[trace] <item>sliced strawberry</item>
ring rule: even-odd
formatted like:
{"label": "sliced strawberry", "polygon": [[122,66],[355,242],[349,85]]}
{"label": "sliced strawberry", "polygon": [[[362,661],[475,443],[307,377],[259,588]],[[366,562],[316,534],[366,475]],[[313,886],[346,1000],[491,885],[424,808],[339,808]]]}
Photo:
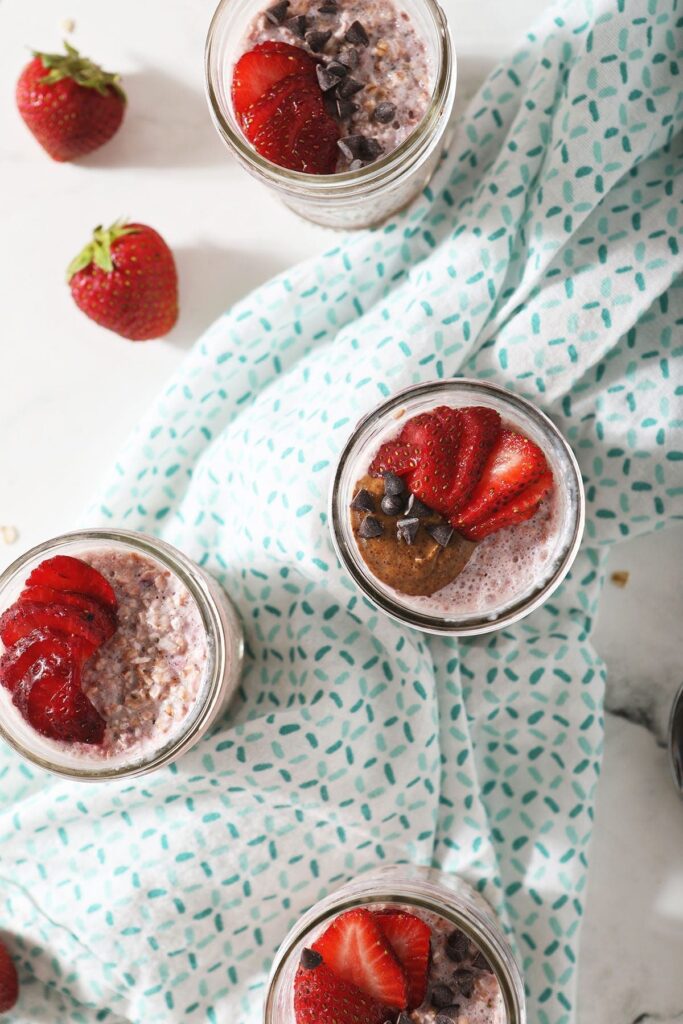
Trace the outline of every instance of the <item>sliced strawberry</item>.
{"label": "sliced strawberry", "polygon": [[5,651],[0,658],[0,684],[11,692],[15,690],[18,684],[29,675],[32,681],[53,670],[58,665],[73,662],[80,666],[87,656],[88,648],[84,648],[78,640],[65,637],[42,630],[34,630]]}
{"label": "sliced strawberry", "polygon": [[243,55],[235,66],[232,83],[232,99],[235,112],[239,119],[243,120],[250,107],[263,97],[272,86],[291,75],[304,74],[316,85],[316,61],[301,48],[281,42],[265,41]]}
{"label": "sliced strawberry", "polygon": [[104,605],[98,600],[92,599],[82,594],[65,591],[59,591],[49,587],[37,586],[31,586],[24,589],[20,595],[19,602],[31,602],[44,605],[68,605],[80,609],[89,615],[102,631],[105,639],[109,639],[117,629],[117,620],[115,612],[108,606]]}
{"label": "sliced strawberry", "polygon": [[117,606],[116,594],[108,581],[96,570],[86,563],[70,556],[58,555],[44,561],[32,571],[27,580],[26,586],[46,586],[57,590],[83,594],[101,601],[115,610]]}
{"label": "sliced strawberry", "polygon": [[484,407],[468,407],[456,410],[458,438],[456,455],[451,482],[444,500],[449,516],[453,515],[468,501],[476,486],[488,457],[501,431],[500,415],[494,410]]}
{"label": "sliced strawberry", "polygon": [[311,80],[307,73],[289,76],[273,85],[258,102],[251,107],[245,116],[243,124],[245,133],[260,154],[275,164],[297,171],[322,174],[333,173],[338,155],[337,142],[340,131],[338,123],[325,112],[321,91],[315,79]]}
{"label": "sliced strawberry", "polygon": [[419,465],[419,448],[409,444],[404,444],[397,440],[385,442],[380,448],[371,463],[368,471],[371,476],[378,477],[390,472],[400,476],[404,476]]}
{"label": "sliced strawberry", "polygon": [[543,498],[553,486],[553,477],[551,472],[547,471],[534,483],[530,485],[519,495],[511,499],[491,515],[472,526],[463,528],[463,534],[468,540],[479,541],[490,534],[506,527],[518,524],[531,518],[537,511]]}
{"label": "sliced strawberry", "polygon": [[431,929],[427,923],[415,915],[404,912],[381,912],[374,915],[382,931],[405,972],[408,982],[408,1008],[412,1009],[421,1005],[425,998],[431,950]]}
{"label": "sliced strawberry", "polygon": [[455,417],[447,424],[438,416],[430,412],[415,417],[406,424],[400,436],[400,440],[418,446],[420,453],[418,467],[406,476],[409,490],[428,506],[447,517],[449,508],[449,493],[455,470],[457,454],[460,438],[460,421]]}
{"label": "sliced strawberry", "polygon": [[380,928],[372,913],[362,908],[355,908],[338,916],[311,948],[321,954],[325,963],[339,978],[355,986],[372,999],[385,1006],[403,1010],[407,1005],[408,991],[406,975],[384,937]]}
{"label": "sliced strawberry", "polygon": [[528,438],[518,433],[503,429],[500,434],[484,466],[478,483],[465,506],[450,519],[451,525],[461,533],[489,518],[514,498],[518,496],[545,473],[549,472],[546,460],[540,448]]}
{"label": "sliced strawberry", "polygon": [[19,991],[19,984],[17,971],[14,963],[6,946],[0,942],[0,1014],[4,1014],[14,1006],[17,1000]]}
{"label": "sliced strawberry", "polygon": [[42,735],[57,740],[90,744],[100,744],[104,738],[105,723],[90,701],[81,690],[78,670],[74,669],[65,676],[59,673],[45,676],[33,684],[26,700],[26,717],[30,724]]}
{"label": "sliced strawberry", "polygon": [[326,964],[322,963],[317,967],[310,970],[300,967],[294,980],[294,1007],[296,1024],[382,1024],[393,1016],[391,1011],[336,975]]}
{"label": "sliced strawberry", "polygon": [[37,629],[56,632],[63,636],[79,638],[90,656],[104,641],[108,634],[109,626],[103,613],[99,620],[90,612],[68,605],[44,605],[31,602],[17,602],[0,616],[0,638],[8,648]]}

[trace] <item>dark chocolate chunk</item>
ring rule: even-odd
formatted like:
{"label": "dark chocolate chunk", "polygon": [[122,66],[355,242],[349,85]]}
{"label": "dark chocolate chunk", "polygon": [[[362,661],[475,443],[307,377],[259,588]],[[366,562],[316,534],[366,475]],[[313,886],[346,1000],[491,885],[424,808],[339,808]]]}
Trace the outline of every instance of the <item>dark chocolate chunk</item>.
{"label": "dark chocolate chunk", "polygon": [[304,38],[308,25],[308,18],[304,15],[299,15],[286,20],[286,27],[295,35],[301,38]]}
{"label": "dark chocolate chunk", "polygon": [[452,528],[446,522],[440,523],[428,524],[426,527],[427,531],[432,537],[441,547],[446,548],[454,532]]}
{"label": "dark chocolate chunk", "polygon": [[329,74],[334,76],[338,79],[344,78],[348,73],[348,68],[342,63],[337,60],[332,60],[326,66]]}
{"label": "dark chocolate chunk", "polygon": [[411,514],[420,518],[425,518],[433,514],[433,510],[431,509],[418,499],[415,499],[412,504],[411,510]]}
{"label": "dark chocolate chunk", "polygon": [[389,516],[396,516],[402,513],[404,504],[403,498],[398,495],[385,495],[382,499],[381,504],[381,508],[384,513]]}
{"label": "dark chocolate chunk", "polygon": [[311,970],[319,966],[323,962],[323,958],[321,954],[309,948],[304,948],[301,955],[300,961],[301,967],[307,970]]}
{"label": "dark chocolate chunk", "polygon": [[369,42],[369,38],[365,29],[360,21],[356,20],[350,26],[345,35],[345,40],[353,45],[368,46]]}
{"label": "dark chocolate chunk", "polygon": [[445,947],[445,952],[449,959],[455,962],[460,962],[467,956],[469,945],[469,941],[465,933],[458,929],[454,929],[447,937]]}
{"label": "dark chocolate chunk", "polygon": [[419,520],[416,518],[406,518],[397,521],[397,534],[399,539],[410,545],[414,542],[416,536],[419,528]]}
{"label": "dark chocolate chunk", "polygon": [[383,148],[379,142],[375,139],[366,137],[364,140],[364,144],[362,156],[365,160],[370,161],[375,159],[383,153]]}
{"label": "dark chocolate chunk", "polygon": [[454,992],[448,985],[441,983],[437,983],[432,988],[430,995],[431,1005],[438,1009],[452,1005],[454,997]]}
{"label": "dark chocolate chunk", "polygon": [[279,2],[269,8],[265,12],[265,17],[273,24],[278,26],[283,24],[287,18],[288,9],[290,5],[289,0],[281,0]]}
{"label": "dark chocolate chunk", "polygon": [[316,73],[319,85],[322,91],[326,92],[334,88],[339,83],[339,78],[333,74],[330,73],[329,68],[322,64],[316,64]]}
{"label": "dark chocolate chunk", "polygon": [[336,3],[330,0],[330,2],[326,2],[318,8],[319,13],[326,16],[334,15],[338,15],[338,7]]}
{"label": "dark chocolate chunk", "polygon": [[345,120],[350,119],[353,114],[359,109],[358,105],[349,100],[343,99],[336,97],[336,116],[341,120]]}
{"label": "dark chocolate chunk", "polygon": [[373,539],[380,536],[384,533],[384,529],[382,525],[374,516],[369,515],[362,521],[358,532],[360,537],[364,539]]}
{"label": "dark chocolate chunk", "polygon": [[385,494],[398,495],[404,494],[406,487],[405,481],[401,477],[394,473],[389,471],[383,475]]}
{"label": "dark chocolate chunk", "polygon": [[393,120],[396,114],[396,106],[390,102],[385,101],[379,103],[375,108],[373,115],[376,121],[382,124],[388,124]]}
{"label": "dark chocolate chunk", "polygon": [[484,954],[480,951],[478,951],[472,962],[472,966],[478,969],[489,973],[493,973],[493,970]]}
{"label": "dark chocolate chunk", "polygon": [[359,56],[358,51],[353,48],[349,48],[344,50],[338,55],[337,59],[347,67],[353,70],[358,66],[359,60]]}
{"label": "dark chocolate chunk", "polygon": [[305,39],[310,49],[314,52],[320,52],[324,49],[332,34],[331,31],[322,31],[314,30],[306,33]]}
{"label": "dark chocolate chunk", "polygon": [[337,144],[343,155],[350,161],[358,159],[362,159],[362,155],[364,150],[364,137],[361,135],[351,135],[338,140]]}
{"label": "dark chocolate chunk", "polygon": [[358,491],[351,503],[351,508],[358,511],[374,512],[376,507],[374,496],[367,490],[363,488]]}
{"label": "dark chocolate chunk", "polygon": [[472,972],[466,969],[459,969],[454,972],[453,979],[458,991],[466,998],[470,998],[474,990],[474,976]]}
{"label": "dark chocolate chunk", "polygon": [[351,77],[346,77],[339,82],[337,90],[338,97],[339,96],[346,99],[351,97],[364,88],[364,85]]}

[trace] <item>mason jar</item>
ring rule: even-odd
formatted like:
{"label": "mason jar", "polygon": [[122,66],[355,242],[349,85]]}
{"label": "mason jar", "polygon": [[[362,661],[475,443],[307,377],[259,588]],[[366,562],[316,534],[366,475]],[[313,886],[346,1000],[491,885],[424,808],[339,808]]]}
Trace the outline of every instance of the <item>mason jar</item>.
{"label": "mason jar", "polygon": [[[78,781],[109,781],[147,774],[175,761],[192,748],[227,707],[237,687],[243,665],[244,643],[242,626],[234,606],[219,584],[183,553],[166,542],[143,534],[114,529],[88,529],[63,535],[36,546],[18,558],[0,575],[0,615],[15,604],[33,569],[54,556],[65,555],[84,560],[92,559],[96,569],[100,559],[137,570],[154,606],[155,625],[160,635],[156,648],[166,650],[168,636],[178,625],[180,612],[175,609],[169,625],[164,622],[164,607],[157,579],[175,595],[194,631],[187,641],[184,636],[176,649],[197,647],[196,691],[181,719],[154,737],[155,723],[149,725],[150,736],[142,744],[113,752],[47,738],[34,729],[13,704],[12,695],[0,682],[0,737],[30,762],[50,772]],[[128,672],[130,665],[145,661],[145,656],[126,659],[124,646],[110,675],[115,676],[117,663]],[[128,609],[121,609],[119,600],[119,630],[123,629],[120,617],[132,622],[137,614],[133,601]],[[179,682],[185,682],[178,661],[173,661]],[[124,692],[113,677],[111,693]],[[116,634],[97,651],[103,653],[116,639]],[[134,679],[146,679],[143,665]],[[131,576],[130,593],[135,594],[136,580]],[[145,692],[138,698],[145,706]],[[0,639],[0,654],[6,651]],[[157,675],[151,685],[159,684]],[[179,656],[169,653],[169,660]]]}
{"label": "mason jar", "polygon": [[[372,603],[396,620],[429,633],[462,636],[483,634],[508,626],[532,612],[550,597],[570,570],[582,538],[585,516],[585,499],[580,471],[572,450],[554,423],[537,407],[500,386],[472,379],[463,378],[422,383],[398,392],[359,421],[342,450],[332,482],[329,519],[333,543],[340,562],[363,593]],[[543,558],[531,559],[523,549],[518,556],[518,567],[511,558],[505,586],[499,598],[489,595],[496,533],[481,542],[453,585],[430,597],[412,597],[388,586],[368,570],[353,532],[349,508],[359,482],[380,445],[397,434],[406,420],[441,405],[454,407],[483,406],[497,410],[504,425],[527,436],[540,447],[554,476],[552,528],[543,542]],[[531,529],[526,522],[507,531]],[[476,566],[482,566],[479,580]]]}
{"label": "mason jar", "polygon": [[296,1024],[293,998],[295,978],[303,950],[310,947],[338,914],[358,907],[386,910],[402,910],[442,920],[448,928],[460,930],[484,956],[498,983],[505,1015],[502,1021],[497,1016],[494,1024],[524,1024],[527,1020],[523,979],[513,951],[492,909],[483,897],[461,878],[435,869],[408,865],[391,865],[361,875],[319,901],[298,920],[284,940],[273,963],[264,1006],[264,1024]]}
{"label": "mason jar", "polygon": [[221,0],[209,28],[205,54],[206,88],[211,115],[220,136],[246,170],[269,187],[297,214],[318,224],[340,229],[355,229],[378,224],[405,206],[427,185],[437,166],[445,143],[445,136],[454,101],[456,82],[456,57],[446,17],[436,0],[396,0],[398,8],[410,15],[417,32],[425,42],[432,72],[432,94],[423,119],[410,135],[394,150],[360,169],[327,175],[308,174],[283,168],[262,157],[244,136],[234,113],[231,96],[232,69],[241,55],[248,25],[268,5],[262,0]]}

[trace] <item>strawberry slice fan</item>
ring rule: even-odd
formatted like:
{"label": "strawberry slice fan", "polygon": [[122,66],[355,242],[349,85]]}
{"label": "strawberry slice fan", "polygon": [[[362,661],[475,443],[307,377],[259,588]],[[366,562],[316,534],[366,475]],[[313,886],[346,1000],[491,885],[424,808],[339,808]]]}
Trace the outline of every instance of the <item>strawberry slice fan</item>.
{"label": "strawberry slice fan", "polygon": [[499,530],[530,519],[538,510],[542,501],[553,485],[553,477],[543,453],[535,443],[523,435],[503,427],[498,412],[485,407],[453,408],[442,406],[412,418],[406,423],[398,437],[381,446],[370,466],[370,475],[379,476],[391,472],[404,477],[411,492],[427,505],[439,512],[461,534],[469,540],[478,541]]}
{"label": "strawberry slice fan", "polygon": [[31,572],[17,601],[0,616],[0,638],[5,648],[0,660],[0,684],[11,693],[13,702],[30,725],[44,737],[68,743],[100,744],[104,740],[105,722],[81,688],[82,670],[87,660],[117,631],[117,599],[111,586],[101,574],[80,560],[69,556],[56,556],[44,561]]}

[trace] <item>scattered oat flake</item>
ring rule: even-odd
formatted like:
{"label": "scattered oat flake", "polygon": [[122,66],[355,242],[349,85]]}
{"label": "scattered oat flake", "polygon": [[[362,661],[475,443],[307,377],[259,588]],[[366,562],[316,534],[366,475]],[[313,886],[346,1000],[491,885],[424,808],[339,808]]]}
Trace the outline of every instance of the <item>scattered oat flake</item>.
{"label": "scattered oat flake", "polygon": [[627,585],[630,574],[628,571],[616,571],[611,574],[610,580],[617,587],[623,588]]}
{"label": "scattered oat flake", "polygon": [[2,526],[0,529],[0,533],[5,544],[10,545],[15,543],[19,537],[19,530],[14,526]]}
{"label": "scattered oat flake", "polygon": [[73,18],[68,18],[63,21],[62,26],[62,30],[67,33],[73,33],[75,29],[76,24]]}

